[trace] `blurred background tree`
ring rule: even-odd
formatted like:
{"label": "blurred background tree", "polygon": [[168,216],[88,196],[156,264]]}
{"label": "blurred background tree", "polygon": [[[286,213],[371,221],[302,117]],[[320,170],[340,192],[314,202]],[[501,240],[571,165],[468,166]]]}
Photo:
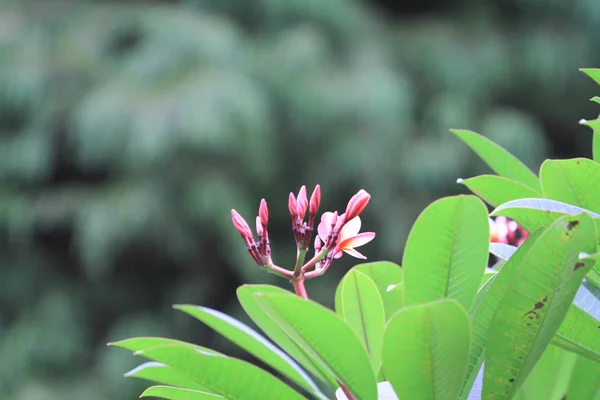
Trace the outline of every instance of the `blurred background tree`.
{"label": "blurred background tree", "polygon": [[[122,374],[139,363],[127,352],[106,348],[104,343],[136,335],[167,335],[240,355],[236,349],[196,321],[171,309],[173,303],[203,304],[244,319],[235,297],[235,288],[244,282],[286,284],[256,268],[231,224],[229,209],[236,208],[251,222],[262,196],[270,205],[274,253],[279,263],[291,262],[295,253],[287,209],[287,193],[304,184],[322,184],[325,209],[343,209],[348,198],[362,187],[374,196],[363,218],[365,229],[378,232],[377,240],[363,249],[370,259],[400,261],[409,227],[425,205],[440,196],[464,192],[454,181],[484,171],[481,163],[447,131],[450,127],[475,129],[502,144],[535,170],[545,157],[589,156],[590,134],[576,122],[595,113],[587,99],[595,94],[595,85],[576,70],[600,65],[593,40],[600,18],[600,9],[593,0],[468,0],[386,1],[332,0],[12,1],[0,0],[0,391],[7,400],[88,400],[137,398],[145,383],[122,379]],[[331,306],[336,282],[354,261],[343,257],[326,277],[308,283],[310,296]]]}

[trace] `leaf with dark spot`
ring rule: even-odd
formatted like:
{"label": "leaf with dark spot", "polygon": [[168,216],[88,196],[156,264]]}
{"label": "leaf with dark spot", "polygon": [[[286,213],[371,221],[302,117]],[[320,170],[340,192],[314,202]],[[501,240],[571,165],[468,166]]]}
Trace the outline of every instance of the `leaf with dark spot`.
{"label": "leaf with dark spot", "polygon": [[579,221],[575,220],[573,221],[569,221],[567,225],[567,230],[570,231],[579,224]]}
{"label": "leaf with dark spot", "polygon": [[573,270],[575,271],[580,268],[585,266],[585,263],[581,262],[577,262],[574,266]]}

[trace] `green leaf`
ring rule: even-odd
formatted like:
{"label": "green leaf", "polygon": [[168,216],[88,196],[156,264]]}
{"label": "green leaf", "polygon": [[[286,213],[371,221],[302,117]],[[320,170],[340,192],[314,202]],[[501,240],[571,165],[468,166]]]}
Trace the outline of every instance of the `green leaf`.
{"label": "green leaf", "polygon": [[[257,307],[261,308],[278,326],[278,331],[281,330],[325,370],[348,388],[358,399],[377,400],[377,382],[366,351],[357,336],[352,330],[337,314],[315,302],[298,297],[271,293],[255,293],[253,297]],[[268,334],[271,326],[260,327]],[[252,319],[252,313],[248,313]]]}
{"label": "green leaf", "polygon": [[482,364],[488,342],[488,333],[492,318],[498,306],[500,300],[506,292],[508,286],[515,275],[519,265],[539,238],[542,231],[539,230],[532,233],[503,266],[497,274],[479,291],[477,296],[469,313],[472,327],[472,341],[467,369],[466,377],[462,389],[460,399],[466,399],[475,380]]}
{"label": "green leaf", "polygon": [[549,346],[544,353],[519,390],[515,400],[561,400],[567,391],[572,371],[578,356],[555,346]]}
{"label": "green leaf", "polygon": [[596,400],[600,399],[600,363],[583,357],[579,356],[575,364],[566,396],[567,399],[585,399]]}
{"label": "green leaf", "polygon": [[598,84],[600,85],[600,69],[596,68],[580,68],[579,70],[583,72],[592,79]]}
{"label": "green leaf", "polygon": [[219,333],[278,371],[308,391],[314,393],[319,391],[317,386],[295,361],[253,329],[228,315],[218,311],[209,308],[190,305],[178,305],[174,307],[192,316],[201,321]]}
{"label": "green leaf", "polygon": [[290,338],[286,333],[261,306],[259,306],[253,296],[254,293],[275,293],[292,297],[297,297],[295,294],[277,287],[269,285],[243,285],[237,289],[238,300],[246,312],[258,327],[288,354],[292,357],[309,372],[333,389],[339,387],[331,373],[324,369],[309,356],[304,349]]}
{"label": "green leaf", "polygon": [[590,99],[590,101],[600,104],[600,97],[596,96],[594,96],[594,97]]}
{"label": "green leaf", "polygon": [[357,335],[370,357],[372,366],[376,376],[381,368],[381,350],[385,325],[385,313],[382,298],[375,283],[366,275],[353,268],[343,278],[337,288],[335,299],[335,308],[337,313]]}
{"label": "green leaf", "polygon": [[404,298],[406,306],[438,300],[444,298],[455,298],[465,309],[469,308],[479,288],[488,260],[489,237],[490,233],[488,216],[485,204],[475,196],[460,195],[441,199],[428,206],[417,219],[410,232],[406,245],[403,258],[404,282]]}
{"label": "green leaf", "polygon": [[494,207],[509,201],[522,198],[529,198],[542,197],[542,194],[528,186],[511,179],[494,175],[482,175],[476,177],[458,181],[458,183],[465,185],[470,190],[489,204]]}
{"label": "green leaf", "polygon": [[402,307],[403,297],[399,297],[399,291],[393,292],[390,288],[391,285],[397,285],[403,282],[403,270],[399,265],[391,262],[384,261],[374,262],[359,264],[353,268],[365,274],[374,281],[382,297],[387,320]]}
{"label": "green leaf", "polygon": [[223,356],[222,354],[214,350],[181,341],[166,338],[154,337],[137,337],[107,344],[110,346],[120,347],[135,352],[146,350],[156,347],[170,345],[186,346],[208,354]]}
{"label": "green leaf", "polygon": [[502,204],[492,211],[491,216],[504,216],[516,221],[517,223],[530,232],[539,228],[548,227],[559,218],[564,215],[576,215],[584,212],[595,218],[600,218],[600,214],[595,213],[589,210],[554,200],[537,198],[531,198],[529,199],[521,199],[515,200]]}
{"label": "green leaf", "polygon": [[225,399],[225,397],[219,395],[201,391],[167,386],[153,386],[144,391],[140,397],[157,397],[172,400],[212,400]]}
{"label": "green leaf", "polygon": [[569,350],[600,362],[600,335],[599,322],[592,316],[575,305],[571,305],[565,317],[556,333],[556,343],[564,347],[568,347]]}
{"label": "green leaf", "polygon": [[[578,206],[593,212],[600,212],[600,196],[598,196],[598,187],[600,187],[600,164],[585,158],[577,158],[566,160],[546,160],[542,165],[540,169],[540,179],[545,196],[550,199],[560,201],[571,205]],[[534,196],[524,196],[527,197],[536,197]]]}
{"label": "green leaf", "polygon": [[590,120],[586,120],[584,119],[578,122],[581,124],[590,127],[593,131],[593,145],[592,149],[593,155],[593,160],[596,162],[600,162],[600,119]]}
{"label": "green leaf", "polygon": [[384,296],[385,301],[384,302],[386,309],[386,321],[387,321],[400,310],[404,307],[404,283],[399,283],[395,285],[390,285],[387,290]]}
{"label": "green leaf", "polygon": [[[485,361],[483,397],[490,400],[511,399],[515,394],[552,340],[567,312],[584,276],[593,265],[593,260],[579,260],[579,253],[595,248],[596,238],[594,222],[589,215],[581,214],[577,216],[563,216],[543,232],[519,265],[503,296],[500,301],[489,329]],[[500,278],[517,251],[499,274]],[[498,283],[500,279],[496,279],[494,285]]]}
{"label": "green leaf", "polygon": [[521,183],[537,191],[541,190],[540,184],[537,176],[524,164],[504,148],[485,137],[472,131],[451,129],[450,131],[460,138],[497,174]]}
{"label": "green leaf", "polygon": [[201,353],[189,346],[167,345],[137,352],[136,354],[170,366],[181,374],[207,388],[210,392],[221,395],[232,400],[255,399],[304,399],[304,397],[270,374],[258,367],[244,361],[227,357],[218,357]]}
{"label": "green leaf", "polygon": [[152,381],[164,385],[174,386],[209,392],[207,388],[179,373],[169,366],[153,361],[142,364],[124,375],[127,377],[133,377]]}
{"label": "green leaf", "polygon": [[384,335],[383,356],[383,366],[386,377],[392,385],[399,399],[442,400],[456,400],[460,390],[467,362],[470,342],[470,328],[467,314],[459,303],[451,299],[445,299],[434,302],[403,308],[389,322]]}

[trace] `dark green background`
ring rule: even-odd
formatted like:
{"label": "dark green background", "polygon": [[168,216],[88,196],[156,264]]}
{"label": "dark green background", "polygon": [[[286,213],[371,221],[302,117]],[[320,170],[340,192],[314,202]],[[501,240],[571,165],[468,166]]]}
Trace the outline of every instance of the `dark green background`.
{"label": "dark green background", "polygon": [[[349,197],[362,187],[374,196],[362,219],[365,230],[378,232],[376,240],[361,249],[372,260],[384,259],[399,262],[410,226],[422,208],[439,196],[465,192],[455,180],[488,171],[464,145],[447,132],[450,127],[475,129],[507,147],[536,171],[545,157],[590,156],[590,131],[576,124],[580,118],[594,118],[597,112],[588,99],[599,91],[577,68],[600,66],[596,40],[600,18],[596,0],[437,0],[381,3],[353,0],[5,1],[0,3],[0,397],[4,400],[93,400],[137,398],[146,383],[123,379],[122,374],[142,361],[123,350],[107,349],[104,343],[136,335],[167,335],[239,355],[236,349],[189,317],[171,309],[173,303],[203,304],[242,317],[233,293],[243,282],[286,284],[258,270],[230,222],[231,207],[253,222],[261,196],[267,198],[270,207],[273,250],[277,264],[290,266],[295,252],[287,209],[287,194],[303,185],[322,184],[324,209],[343,210]],[[331,305],[337,280],[356,261],[345,257],[336,262],[327,276],[307,284],[310,297]]]}

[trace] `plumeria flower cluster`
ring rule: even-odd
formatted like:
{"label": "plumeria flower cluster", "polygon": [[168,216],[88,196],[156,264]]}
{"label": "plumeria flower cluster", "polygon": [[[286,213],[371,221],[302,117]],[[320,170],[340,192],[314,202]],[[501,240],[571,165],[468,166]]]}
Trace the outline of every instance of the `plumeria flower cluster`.
{"label": "plumeria flower cluster", "polygon": [[321,187],[317,185],[308,200],[306,187],[302,186],[297,195],[289,193],[288,206],[292,222],[292,229],[297,248],[297,259],[293,270],[284,269],[273,263],[267,227],[269,215],[266,200],[262,199],[260,203],[256,224],[257,242],[248,224],[238,212],[231,210],[233,225],[245,242],[249,253],[257,264],[262,268],[295,282],[321,275],[328,269],[334,260],[340,258],[345,253],[358,258],[367,258],[354,249],[369,242],[376,236],[374,232],[359,233],[361,226],[360,215],[366,207],[371,197],[369,193],[362,189],[351,198],[344,213],[332,212],[322,213],[313,244],[314,255],[309,261],[303,262],[309,250],[315,228],[315,224],[321,200]]}
{"label": "plumeria flower cluster", "polygon": [[522,244],[529,235],[529,233],[514,221],[502,216],[500,216],[495,218],[495,220],[490,218],[490,232],[491,236],[490,238],[491,242],[507,244],[518,247]]}

